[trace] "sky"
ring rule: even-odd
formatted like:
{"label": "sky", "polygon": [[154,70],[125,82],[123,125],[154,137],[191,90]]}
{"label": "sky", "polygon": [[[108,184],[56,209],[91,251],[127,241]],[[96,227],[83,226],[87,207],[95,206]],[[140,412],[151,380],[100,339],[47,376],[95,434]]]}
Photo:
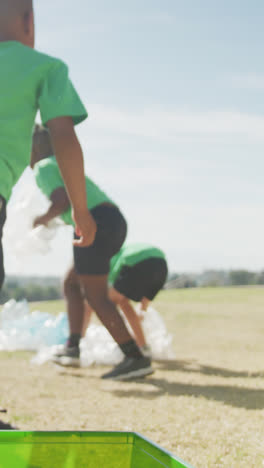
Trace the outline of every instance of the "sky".
{"label": "sky", "polygon": [[[263,254],[264,222],[263,210],[264,200],[263,178],[264,170],[264,120],[263,97],[264,88],[263,33],[264,4],[262,0],[162,0],[136,0],[132,2],[117,0],[78,0],[75,4],[70,0],[47,0],[35,3],[37,49],[60,58],[68,64],[71,78],[89,113],[89,118],[76,129],[83,149],[87,174],[119,204],[129,224],[128,242],[144,241],[159,246],[167,255],[170,271],[195,272],[207,269],[219,269],[244,268],[258,270],[264,268]],[[72,261],[71,232],[69,228],[60,228],[49,253],[28,255],[18,267],[18,260],[6,235],[4,240],[6,273],[11,274],[19,272],[38,275],[47,274],[62,275]],[[16,203],[20,195],[33,181],[28,169],[15,189],[10,206]]]}

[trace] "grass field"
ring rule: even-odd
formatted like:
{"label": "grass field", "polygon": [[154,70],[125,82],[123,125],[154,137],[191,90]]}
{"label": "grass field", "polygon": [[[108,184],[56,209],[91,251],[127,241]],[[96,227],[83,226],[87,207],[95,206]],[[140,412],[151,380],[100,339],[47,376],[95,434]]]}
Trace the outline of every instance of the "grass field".
{"label": "grass field", "polygon": [[[20,429],[47,430],[133,430],[141,433],[198,468],[215,467],[244,468],[264,467],[264,288],[211,288],[202,289],[163,291],[153,305],[163,316],[169,329],[174,336],[174,348],[176,357],[175,361],[154,363],[156,373],[144,380],[127,383],[114,382],[99,380],[105,368],[97,367],[74,370],[59,370],[50,363],[37,368],[30,363],[30,354],[25,352],[15,353],[1,352],[0,380],[0,406],[8,408],[8,414],[4,418],[16,424]],[[62,302],[31,304],[32,309],[56,312],[63,310],[64,306]]]}

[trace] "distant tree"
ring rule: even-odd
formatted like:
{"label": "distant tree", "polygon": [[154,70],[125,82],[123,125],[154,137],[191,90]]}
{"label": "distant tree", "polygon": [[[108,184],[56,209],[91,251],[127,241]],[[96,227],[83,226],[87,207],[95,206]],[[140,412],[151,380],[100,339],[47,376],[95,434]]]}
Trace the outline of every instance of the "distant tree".
{"label": "distant tree", "polygon": [[169,281],[176,280],[179,276],[180,275],[174,272],[170,272],[168,275],[167,281]]}
{"label": "distant tree", "polygon": [[54,300],[61,299],[62,295],[61,289],[60,288],[52,287],[54,286],[50,286],[46,288],[46,295],[49,299],[50,300]]}
{"label": "distant tree", "polygon": [[7,280],[6,283],[7,284],[9,288],[13,288],[14,289],[19,286],[19,282],[15,279],[9,279],[11,280]]}
{"label": "distant tree", "polygon": [[44,280],[43,285],[35,283],[19,282],[13,281],[9,282],[7,281],[3,287],[0,293],[0,304],[3,304],[12,298],[18,301],[25,299],[32,302],[36,301],[55,300],[60,299],[62,296],[60,282],[53,286],[46,284]]}
{"label": "distant tree", "polygon": [[25,292],[24,288],[17,286],[17,287],[13,289],[13,293],[12,297],[17,301],[19,301],[25,298]]}
{"label": "distant tree", "polygon": [[256,275],[256,284],[260,285],[264,285],[264,271],[262,271]]}
{"label": "distant tree", "polygon": [[229,274],[229,281],[231,285],[251,285],[256,284],[256,273],[245,270],[231,270]]}
{"label": "distant tree", "polygon": [[4,285],[1,290],[0,293],[0,304],[2,304],[6,302],[10,299],[10,294],[7,286],[5,285]]}
{"label": "distant tree", "polygon": [[181,275],[177,275],[177,278],[167,281],[167,283],[165,285],[165,289],[173,289],[192,288],[197,286],[197,284],[195,278],[192,276],[190,275],[185,274]]}
{"label": "distant tree", "polygon": [[209,287],[214,287],[225,286],[227,285],[229,280],[228,276],[229,276],[227,272],[222,270],[207,270],[197,276],[197,280],[198,286]]}

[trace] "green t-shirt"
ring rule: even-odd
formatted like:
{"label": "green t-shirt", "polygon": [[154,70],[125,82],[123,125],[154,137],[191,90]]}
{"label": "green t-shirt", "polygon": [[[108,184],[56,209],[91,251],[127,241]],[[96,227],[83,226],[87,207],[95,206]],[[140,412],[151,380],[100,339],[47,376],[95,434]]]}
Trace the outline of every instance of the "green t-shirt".
{"label": "green t-shirt", "polygon": [[[34,167],[34,173],[36,180],[38,186],[45,195],[49,198],[54,191],[55,190],[60,187],[64,187],[64,183],[58,166],[56,160],[54,156],[50,156],[38,162]],[[89,178],[85,176],[86,185],[87,201],[87,205],[89,210],[90,210],[101,204],[106,202],[114,204],[112,200]],[[71,215],[71,207],[60,216],[65,223],[74,225]]]}
{"label": "green t-shirt", "polygon": [[162,258],[166,260],[165,254],[160,249],[144,243],[134,243],[132,244],[125,244],[115,256],[111,258],[110,267],[110,271],[109,275],[108,280],[110,284],[114,284],[118,277],[122,268],[126,266],[132,267],[140,262],[150,258]]}
{"label": "green t-shirt", "polygon": [[42,121],[45,125],[51,119],[63,116],[72,116],[75,125],[87,118],[87,113],[69,78],[67,66],[60,60],[38,52],[15,41],[8,41],[0,43],[0,63],[1,67],[0,78],[0,193],[7,201],[10,197],[12,189],[26,167],[29,163],[32,143],[32,131],[37,111],[40,110]]}

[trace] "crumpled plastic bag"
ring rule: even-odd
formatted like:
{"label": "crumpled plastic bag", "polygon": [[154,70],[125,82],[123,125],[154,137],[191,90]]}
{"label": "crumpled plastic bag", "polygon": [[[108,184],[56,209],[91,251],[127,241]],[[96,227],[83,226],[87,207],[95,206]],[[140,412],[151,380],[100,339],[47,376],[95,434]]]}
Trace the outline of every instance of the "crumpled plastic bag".
{"label": "crumpled plastic bag", "polygon": [[[17,302],[14,300],[9,300],[3,307],[0,318],[1,329],[0,330],[0,350],[7,350],[11,351],[20,350],[34,350],[39,352],[33,357],[32,362],[36,364],[41,364],[50,360],[53,354],[64,344],[68,337],[69,332],[67,315],[62,312],[56,316],[46,312],[35,311],[30,313],[28,305],[26,301]],[[81,366],[86,367],[92,364],[116,365],[121,360],[123,355],[120,349],[107,330],[101,325],[91,324],[88,328],[85,336],[81,341]],[[152,306],[144,314],[144,318],[142,323],[147,342],[151,348],[153,359],[160,360],[173,359],[174,355],[172,347],[172,335],[168,334],[165,324],[161,316]]]}
{"label": "crumpled plastic bag", "polygon": [[18,302],[12,299],[2,307],[0,319],[0,350],[16,351],[17,350],[28,350],[35,351],[45,346],[49,346],[61,344],[65,342],[69,334],[67,317],[64,312],[56,316],[49,313],[37,311],[30,313],[27,301],[25,300]]}
{"label": "crumpled plastic bag", "polygon": [[[162,317],[154,307],[150,306],[144,313],[144,317],[142,322],[142,326],[146,339],[147,343],[150,347],[152,355],[155,360],[167,360],[174,359],[175,357],[172,345],[173,339],[173,335],[168,333],[165,323]],[[136,308],[137,312],[140,313],[139,303]]]}
{"label": "crumpled plastic bag", "polygon": [[[51,250],[51,242],[54,238],[57,232],[58,227],[63,226],[63,222],[58,218],[49,222],[47,226],[38,226],[33,229],[33,222],[35,218],[43,213],[49,208],[50,202],[45,198],[36,185],[33,179],[29,186],[26,184],[18,186],[16,194],[7,207],[7,220],[4,229],[4,244],[16,257],[18,262],[23,263],[28,256],[35,253],[46,254]],[[18,233],[18,225],[19,227],[19,236]]]}
{"label": "crumpled plastic bag", "polygon": [[[93,364],[104,365],[114,365],[119,363],[123,359],[123,354],[119,347],[106,329],[102,326],[91,324],[87,330],[86,335],[80,342],[80,359],[81,367],[88,367]],[[62,349],[63,345],[58,345],[56,346],[42,348],[31,360],[31,363],[40,365],[52,359],[52,356],[61,349]]]}

